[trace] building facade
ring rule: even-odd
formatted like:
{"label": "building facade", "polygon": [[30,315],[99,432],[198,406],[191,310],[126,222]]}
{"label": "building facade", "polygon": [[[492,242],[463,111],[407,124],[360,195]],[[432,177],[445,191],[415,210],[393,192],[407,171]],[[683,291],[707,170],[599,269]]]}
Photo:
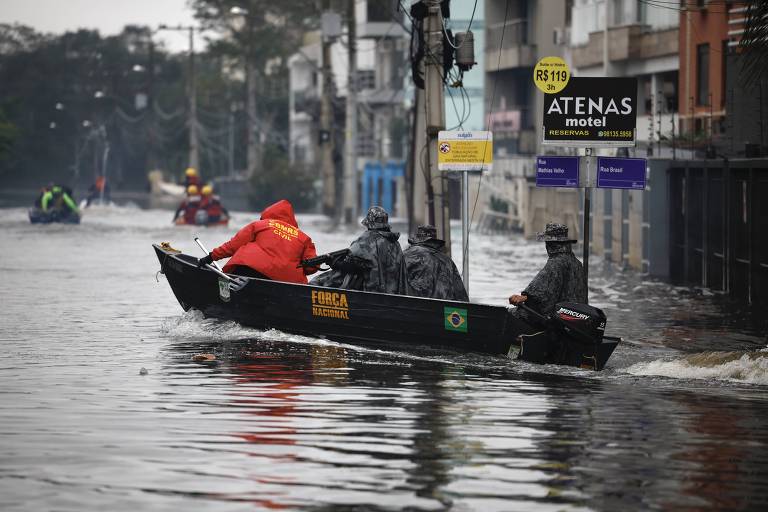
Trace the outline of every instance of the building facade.
{"label": "building facade", "polygon": [[[381,166],[404,159],[407,130],[405,79],[407,75],[407,34],[402,24],[402,13],[397,13],[395,0],[355,2],[356,80],[358,125],[357,130],[357,185],[360,198],[367,197],[371,202],[381,201],[381,192],[371,193],[374,187],[366,170],[377,164]],[[348,67],[348,46],[345,23],[341,34],[334,36],[329,50],[330,90],[324,91],[323,68],[323,36],[321,31],[306,33],[304,39],[305,45],[289,60],[290,74],[290,133],[291,161],[318,168],[318,189],[322,189],[321,158],[321,146],[328,143],[331,138],[335,141],[334,165],[338,167],[337,178],[341,176],[342,157],[345,140],[345,112],[349,78]],[[376,183],[375,191],[394,190],[387,205],[396,214],[405,216],[404,207],[403,178],[395,175],[393,184]],[[322,99],[325,94],[331,97],[331,124],[333,133],[329,134],[321,129]],[[368,205],[360,204],[358,209],[365,209]]]}

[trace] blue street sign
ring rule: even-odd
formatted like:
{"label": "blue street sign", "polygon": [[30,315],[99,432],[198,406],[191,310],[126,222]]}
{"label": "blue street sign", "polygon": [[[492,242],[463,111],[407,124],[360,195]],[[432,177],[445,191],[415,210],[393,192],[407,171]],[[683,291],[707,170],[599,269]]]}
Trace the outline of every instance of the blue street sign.
{"label": "blue street sign", "polygon": [[579,157],[553,156],[537,156],[536,187],[562,187],[577,188],[579,185]]}
{"label": "blue street sign", "polygon": [[647,164],[646,159],[634,158],[614,158],[598,157],[597,166],[597,188],[629,189],[644,190],[646,187],[646,170]]}

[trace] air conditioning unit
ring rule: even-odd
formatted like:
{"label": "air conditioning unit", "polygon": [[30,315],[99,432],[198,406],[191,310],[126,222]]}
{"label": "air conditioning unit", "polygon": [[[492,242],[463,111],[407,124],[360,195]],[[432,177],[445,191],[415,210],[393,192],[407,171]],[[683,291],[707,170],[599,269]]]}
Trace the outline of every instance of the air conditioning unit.
{"label": "air conditioning unit", "polygon": [[569,27],[555,27],[553,31],[553,43],[556,45],[564,45],[568,44],[568,40],[570,35]]}

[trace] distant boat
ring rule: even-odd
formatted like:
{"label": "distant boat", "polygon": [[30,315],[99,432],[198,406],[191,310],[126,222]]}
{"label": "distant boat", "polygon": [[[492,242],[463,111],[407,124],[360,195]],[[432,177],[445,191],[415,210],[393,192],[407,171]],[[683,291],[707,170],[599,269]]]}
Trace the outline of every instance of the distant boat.
{"label": "distant boat", "polygon": [[79,224],[81,219],[80,214],[71,210],[50,210],[44,211],[39,208],[32,208],[28,211],[30,222],[33,224],[47,224],[54,223]]}

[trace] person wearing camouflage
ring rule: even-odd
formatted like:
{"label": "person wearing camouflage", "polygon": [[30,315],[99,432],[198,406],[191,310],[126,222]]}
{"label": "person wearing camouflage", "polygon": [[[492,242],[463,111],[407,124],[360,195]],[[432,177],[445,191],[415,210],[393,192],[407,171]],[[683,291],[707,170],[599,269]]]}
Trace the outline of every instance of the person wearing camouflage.
{"label": "person wearing camouflage", "polygon": [[443,252],[445,242],[437,238],[436,227],[429,225],[423,225],[418,227],[416,234],[408,239],[410,245],[404,252],[408,281],[412,294],[416,296],[459,301],[468,301],[468,296],[460,275],[452,259]]}
{"label": "person wearing camouflage", "polygon": [[548,223],[544,232],[538,233],[537,240],[546,242],[546,249],[549,257],[546,264],[525,289],[518,295],[513,295],[509,297],[510,304],[517,305],[524,303],[529,307],[544,315],[548,315],[554,311],[555,304],[566,301],[587,304],[587,289],[583,267],[581,263],[572,252],[572,244],[577,242],[568,236],[568,227],[562,224]]}
{"label": "person wearing camouflage", "polygon": [[392,232],[388,220],[388,213],[382,207],[372,206],[361,223],[368,229],[350,245],[350,254],[333,266],[333,270],[320,275],[311,281],[312,285],[394,294],[408,294],[409,290],[406,277],[406,268],[402,250],[398,242],[399,233]]}

